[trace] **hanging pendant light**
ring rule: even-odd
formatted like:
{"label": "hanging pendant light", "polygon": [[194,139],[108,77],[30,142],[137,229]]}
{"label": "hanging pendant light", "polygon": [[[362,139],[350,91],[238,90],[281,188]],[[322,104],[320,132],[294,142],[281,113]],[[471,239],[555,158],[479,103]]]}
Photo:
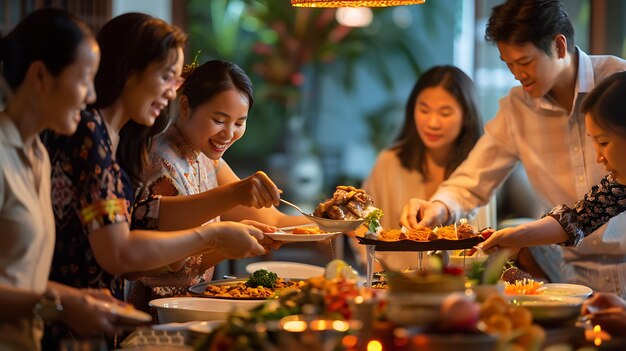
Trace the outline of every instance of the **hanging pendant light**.
{"label": "hanging pendant light", "polygon": [[307,7],[330,8],[353,7],[382,7],[421,4],[427,0],[291,0],[291,5],[295,7]]}

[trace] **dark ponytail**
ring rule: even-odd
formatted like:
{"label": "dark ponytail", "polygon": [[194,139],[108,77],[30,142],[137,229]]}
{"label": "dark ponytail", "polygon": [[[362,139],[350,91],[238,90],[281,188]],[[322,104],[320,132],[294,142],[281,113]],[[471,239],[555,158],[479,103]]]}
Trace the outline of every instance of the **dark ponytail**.
{"label": "dark ponytail", "polygon": [[181,94],[187,96],[190,108],[194,109],[214,98],[217,95],[228,90],[236,90],[245,94],[248,100],[249,109],[252,108],[254,102],[253,93],[253,85],[249,77],[240,67],[233,63],[220,60],[212,60],[187,71],[184,76],[185,80],[180,89]]}
{"label": "dark ponytail", "polygon": [[3,70],[4,45],[3,44],[4,42],[2,33],[0,31],[0,107],[4,107],[3,106],[6,101],[6,95],[10,92],[8,91],[9,87],[6,84],[5,80],[2,74]]}
{"label": "dark ponytail", "polygon": [[623,102],[626,101],[626,71],[622,71],[614,74],[600,81],[585,98],[580,109],[584,114],[588,113],[595,122],[604,129],[611,130],[626,137],[626,104]]}

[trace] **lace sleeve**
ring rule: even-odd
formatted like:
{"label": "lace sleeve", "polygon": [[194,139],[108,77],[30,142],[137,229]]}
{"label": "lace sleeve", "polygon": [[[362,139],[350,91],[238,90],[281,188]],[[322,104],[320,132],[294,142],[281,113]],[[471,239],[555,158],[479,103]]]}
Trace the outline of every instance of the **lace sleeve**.
{"label": "lace sleeve", "polygon": [[593,186],[589,192],[585,195],[584,199],[579,201],[571,208],[565,205],[560,205],[552,209],[546,216],[550,216],[556,219],[561,225],[567,233],[569,238],[560,245],[569,246],[579,246],[584,237],[588,235],[607,222],[613,217],[625,211],[626,211],[626,186],[622,185],[613,179],[612,175],[608,175],[597,185]]}

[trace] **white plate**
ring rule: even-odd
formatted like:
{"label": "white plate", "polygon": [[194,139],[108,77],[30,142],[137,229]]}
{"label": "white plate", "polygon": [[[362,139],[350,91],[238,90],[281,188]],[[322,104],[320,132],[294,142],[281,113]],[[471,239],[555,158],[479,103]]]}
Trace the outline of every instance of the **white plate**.
{"label": "white plate", "polygon": [[95,305],[100,309],[108,312],[116,316],[118,323],[123,324],[137,324],[144,323],[152,321],[152,316],[149,314],[142,311],[136,309],[131,305],[121,305],[114,303],[102,300],[89,297],[91,303]]}
{"label": "white plate", "polygon": [[293,262],[269,261],[261,261],[248,264],[245,268],[246,272],[251,273],[260,269],[265,269],[276,274],[280,277],[288,279],[307,279],[312,277],[323,276],[325,269],[322,267],[303,263]]}
{"label": "white plate", "polygon": [[303,234],[281,233],[263,233],[272,239],[277,241],[290,242],[308,242],[319,241],[331,238],[342,233],[338,232],[331,233],[311,234]]}
{"label": "white plate", "polygon": [[170,298],[163,298],[150,301],[149,305],[156,308],[158,313],[159,323],[224,320],[228,317],[229,312],[236,308],[250,309],[259,305],[265,302],[265,300],[238,300],[218,299],[199,297],[174,297]]}

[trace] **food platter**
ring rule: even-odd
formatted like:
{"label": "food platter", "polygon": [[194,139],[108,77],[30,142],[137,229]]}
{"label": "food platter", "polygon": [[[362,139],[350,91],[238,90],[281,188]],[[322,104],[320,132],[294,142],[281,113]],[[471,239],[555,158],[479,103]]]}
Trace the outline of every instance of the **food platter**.
{"label": "food platter", "polygon": [[475,246],[484,240],[481,236],[471,237],[471,238],[455,240],[447,239],[439,239],[428,241],[402,240],[394,241],[389,241],[377,240],[358,236],[356,237],[360,244],[365,245],[374,245],[376,251],[420,251],[443,250],[447,250],[468,249]]}
{"label": "food platter", "polygon": [[[238,285],[247,281],[247,279],[225,279],[223,280],[218,280],[207,282],[200,283],[192,286],[188,288],[189,293],[193,296],[198,297],[210,298],[215,299],[238,300],[266,300],[274,297],[275,296],[263,297],[234,297],[230,296],[210,295],[206,293],[207,289],[211,286],[216,287],[225,287]],[[302,281],[299,279],[285,279],[285,281],[290,283]]]}

